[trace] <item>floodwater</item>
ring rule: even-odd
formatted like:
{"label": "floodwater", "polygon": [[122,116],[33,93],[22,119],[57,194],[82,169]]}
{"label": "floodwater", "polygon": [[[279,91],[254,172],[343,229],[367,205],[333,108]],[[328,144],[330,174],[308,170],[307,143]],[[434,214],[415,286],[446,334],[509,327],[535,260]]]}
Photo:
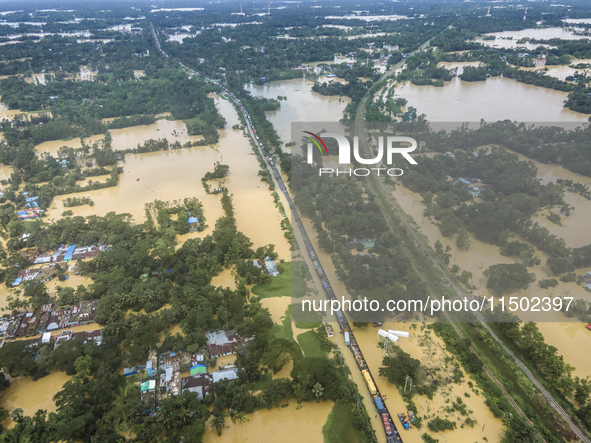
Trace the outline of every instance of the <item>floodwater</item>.
{"label": "floodwater", "polygon": [[[235,110],[229,101],[216,99],[216,104],[228,122],[226,130],[220,130],[220,141],[215,147],[201,146],[169,151],[127,155],[118,186],[99,190],[56,197],[54,201],[54,210],[49,211],[49,217],[59,218],[65,209],[62,202],[66,197],[89,196],[96,204],[92,207],[86,205],[70,208],[76,215],[88,216],[93,214],[102,215],[112,211],[131,214],[136,222],[142,222],[145,218],[144,205],[157,199],[165,201],[196,197],[203,203],[206,223],[210,227],[200,234],[205,235],[211,232],[217,219],[223,215],[219,195],[206,194],[201,181],[204,174],[212,169],[217,161],[230,166],[230,174],[225,180],[225,185],[233,196],[233,202],[238,228],[254,242],[254,248],[272,243],[281,258],[288,259],[290,255],[289,245],[280,227],[282,216],[274,205],[272,194],[257,175],[260,167],[257,159],[247,138],[239,131],[230,128],[239,121]],[[114,149],[132,148],[147,139],[166,137],[176,129],[179,138],[169,138],[170,142],[178,139],[182,144],[187,136],[185,124],[179,121],[159,120],[155,124],[121,129],[111,131]],[[56,141],[49,145],[54,152],[64,141]],[[46,152],[50,150],[47,144],[37,146]]]}
{"label": "floodwater", "polygon": [[350,100],[348,97],[328,96],[323,96],[311,90],[314,83],[303,78],[272,82],[264,86],[248,85],[247,90],[254,96],[262,96],[266,98],[276,98],[281,95],[288,98],[282,102],[279,110],[267,112],[268,120],[272,123],[282,140],[291,142],[291,122],[337,122],[343,117],[343,111]]}
{"label": "floodwater", "polygon": [[[495,419],[485,406],[483,398],[470,394],[473,399],[464,397],[463,392],[469,391],[465,382],[460,385],[453,385],[444,392],[439,392],[433,400],[417,397],[414,400],[420,410],[414,412],[422,416],[431,414],[433,419],[432,405],[443,403],[450,390],[453,394],[452,399],[459,396],[468,403],[478,423],[474,428],[466,427],[462,429],[458,429],[451,433],[435,436],[442,441],[450,441],[443,438],[453,438],[453,441],[476,441],[481,436],[488,436],[488,441],[499,441],[499,436],[501,425],[499,420]],[[401,396],[395,387],[388,382],[386,378],[378,375],[383,358],[383,351],[376,346],[377,330],[370,326],[364,330],[354,327],[355,336],[380,392],[388,397],[385,401],[391,414],[396,418],[396,414],[405,412],[404,404]],[[359,391],[364,397],[364,402],[372,420],[372,424],[380,441],[385,440],[385,436],[382,425],[375,414],[375,408],[371,402],[364,382],[350,351],[344,345],[344,340],[339,328],[338,324],[334,323],[335,336],[332,340],[338,344],[348,365],[351,369],[353,379],[359,387]],[[321,251],[318,247],[316,238],[313,234],[310,239],[314,246],[335,293],[350,298],[344,284],[336,277],[330,255]],[[409,343],[403,347],[404,351],[410,353],[412,357],[426,361],[433,361],[436,355],[438,360],[444,359],[441,342],[434,350],[440,354],[430,354],[417,345],[413,345]],[[418,433],[416,429],[409,431],[404,431],[397,421],[397,426],[405,442],[417,443],[422,442],[420,435],[428,430],[424,426]],[[409,324],[400,323],[395,326],[387,323],[385,326],[390,329],[409,329]],[[302,222],[308,232],[315,232],[309,219],[302,217]],[[485,431],[481,434],[482,424],[487,423]],[[313,273],[313,280],[318,280]],[[317,287],[321,285],[316,281]]]}
{"label": "floodwater", "polygon": [[218,286],[232,289],[236,289],[236,280],[234,275],[235,271],[231,269],[224,268],[221,272],[212,278],[211,286]]}
{"label": "floodwater", "polygon": [[137,148],[137,144],[143,144],[145,140],[166,138],[171,143],[177,141],[184,145],[189,141],[197,141],[202,139],[202,136],[191,136],[187,134],[187,129],[185,123],[181,120],[176,120],[158,119],[155,123],[148,125],[141,125],[125,128],[110,130],[112,141],[112,146],[114,150],[121,150]]}
{"label": "floodwater", "polygon": [[588,115],[572,111],[562,107],[568,93],[525,84],[512,79],[502,78],[490,78],[485,81],[475,82],[463,82],[458,78],[454,78],[442,87],[426,86],[418,86],[407,83],[396,89],[398,95],[408,100],[408,106],[414,106],[419,114],[426,114],[428,120],[434,122],[452,122],[477,121],[483,119],[489,122],[509,119],[514,121],[533,122],[583,122],[588,120]]}
{"label": "floodwater", "polygon": [[[178,141],[183,145],[189,141],[197,141],[202,139],[202,136],[191,136],[187,134],[186,124],[181,120],[158,119],[156,122],[148,125],[140,125],[124,128],[110,130],[113,150],[124,150],[137,148],[138,144],[142,145],[146,140],[166,138],[170,144]],[[65,146],[71,147],[76,149],[81,148],[80,138],[73,138],[68,140],[54,140],[44,142],[36,146],[37,152],[42,153],[46,152],[51,154],[56,155],[60,147]],[[103,134],[97,134],[83,140],[87,146],[105,138]],[[113,119],[105,119],[106,122],[112,121]],[[143,71],[138,71],[137,75]]]}
{"label": "floodwater", "polygon": [[408,16],[398,15],[364,15],[351,14],[343,16],[326,16],[325,19],[333,19],[337,20],[346,19],[354,19],[361,20],[369,22],[378,21],[394,21],[404,19],[408,19]]}
{"label": "floodwater", "polygon": [[226,422],[226,427],[223,431],[222,436],[218,437],[216,432],[209,427],[203,439],[204,443],[261,443],[273,440],[279,440],[286,443],[317,442],[323,442],[322,429],[334,404],[333,402],[306,402],[299,405],[292,400],[287,407],[259,410],[252,414],[248,414],[244,423],[234,423],[227,417]]}
{"label": "floodwater", "polygon": [[[466,441],[481,441],[485,438],[491,442],[501,441],[503,422],[494,416],[485,404],[483,396],[477,396],[467,384],[467,376],[458,384],[448,384],[440,382],[440,386],[432,400],[425,396],[416,395],[413,399],[419,411],[413,411],[423,418],[424,425],[419,431],[415,428],[404,432],[396,414],[406,412],[402,398],[397,388],[384,377],[378,375],[385,353],[378,345],[376,328],[369,326],[364,329],[357,328],[353,329],[356,338],[361,347],[367,363],[376,380],[380,392],[386,397],[385,402],[390,412],[396,419],[396,424],[405,442],[418,443],[423,441],[420,435],[426,432],[441,442]],[[416,329],[412,329],[410,323],[396,324],[387,322],[381,328],[386,329],[410,331],[410,338],[401,338],[397,344],[401,349],[420,361],[438,378],[446,378],[453,372],[453,366],[445,361],[449,355],[442,340],[433,333],[427,334],[420,331],[421,324],[415,324]],[[471,412],[468,416],[477,422],[474,427],[466,426],[459,428],[464,419],[457,411],[450,413],[443,411],[459,396]],[[437,416],[457,422],[458,428],[452,432],[432,433],[426,426],[427,422]],[[466,398],[463,393],[467,393],[471,396]],[[446,403],[448,397],[450,402]]]}
{"label": "floodwater", "polygon": [[[547,214],[549,210],[540,210],[541,215],[534,218],[540,225],[546,227],[551,233],[565,240],[567,246],[575,248],[591,243],[591,233],[588,227],[588,222],[591,218],[591,201],[577,193],[566,191],[564,199],[570,206],[575,208],[568,217],[561,214],[561,226],[551,222],[542,214]],[[517,155],[521,161],[530,161],[534,163],[538,170],[537,177],[540,178],[543,184],[554,182],[558,179],[562,179],[571,180],[586,185],[591,188],[591,177],[586,176],[572,172],[565,168],[554,165],[541,163],[518,153],[512,152]]]}
{"label": "floodwater", "polygon": [[[5,389],[0,396],[0,405],[7,410],[11,411],[16,408],[22,408],[25,416],[33,416],[39,408],[51,412],[55,412],[57,408],[53,400],[54,395],[61,390],[63,386],[71,377],[64,372],[54,372],[34,382],[32,377],[17,377],[13,379],[9,388]],[[4,424],[11,423],[9,419]]]}
{"label": "floodwater", "polygon": [[[455,238],[447,238],[440,235],[438,227],[423,215],[425,207],[419,194],[413,192],[399,185],[392,194],[405,213],[411,216],[432,247],[438,239],[444,247],[451,246],[450,267],[456,263],[462,270],[467,270],[473,273],[472,283],[477,287],[476,294],[489,298],[493,295],[486,287],[486,279],[483,274],[489,266],[500,263],[507,264],[517,262],[514,258],[502,256],[498,247],[480,241],[470,234],[471,244],[468,251],[457,250],[455,243]],[[557,347],[559,354],[563,355],[566,362],[576,367],[574,374],[582,377],[591,376],[591,368],[585,364],[580,364],[581,360],[580,349],[587,347],[589,337],[583,323],[576,321],[567,324],[567,318],[560,314],[556,314],[556,318],[564,322],[537,323],[543,332],[547,343]],[[558,286],[550,289],[541,289],[535,281],[525,290],[517,291],[509,295],[519,297],[546,296],[550,297],[565,296],[574,297],[575,300],[581,298],[591,302],[591,294],[582,287],[573,283],[559,282]],[[537,250],[536,254],[541,260],[541,265],[528,268],[528,271],[535,274],[538,281],[549,278],[549,271],[545,265],[548,255]],[[519,316],[524,321],[536,321],[536,316],[524,313]],[[573,328],[581,328],[583,332],[573,333]],[[550,229],[550,222],[541,224]],[[577,270],[581,275],[589,270]]]}
{"label": "floodwater", "polygon": [[518,43],[520,39],[549,40],[555,38],[565,40],[572,40],[589,39],[589,36],[576,35],[570,30],[566,30],[562,28],[556,27],[554,28],[545,28],[527,29],[516,31],[507,31],[485,34],[495,36],[496,40],[487,40],[477,39],[478,42],[487,46],[502,48],[509,48],[524,47],[529,50],[535,49],[541,44],[533,43]]}
{"label": "floodwater", "polygon": [[[56,156],[60,148],[64,146],[76,149],[82,148],[80,138],[74,138],[66,140],[54,140],[43,142],[35,147],[36,151],[40,154],[44,153],[48,153],[54,156]],[[92,146],[93,142],[94,143],[102,140],[104,136],[102,134],[98,134],[84,139],[84,144]]]}

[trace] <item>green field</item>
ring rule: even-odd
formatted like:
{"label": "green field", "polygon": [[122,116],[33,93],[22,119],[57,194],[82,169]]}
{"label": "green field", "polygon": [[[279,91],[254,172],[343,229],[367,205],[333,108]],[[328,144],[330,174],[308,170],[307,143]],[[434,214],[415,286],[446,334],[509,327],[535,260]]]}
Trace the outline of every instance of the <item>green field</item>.
{"label": "green field", "polygon": [[283,268],[283,272],[271,279],[271,283],[264,285],[257,285],[252,288],[251,292],[256,295],[262,298],[291,296],[291,262],[286,262],[281,264]]}
{"label": "green field", "polygon": [[321,348],[319,339],[316,331],[308,331],[297,336],[297,340],[304,353],[305,357],[313,357],[322,358],[326,357],[327,353]]}
{"label": "green field", "polygon": [[366,441],[363,435],[358,430],[353,427],[354,415],[352,409],[355,407],[351,404],[336,403],[328,417],[326,424],[322,428],[324,443],[362,443]]}

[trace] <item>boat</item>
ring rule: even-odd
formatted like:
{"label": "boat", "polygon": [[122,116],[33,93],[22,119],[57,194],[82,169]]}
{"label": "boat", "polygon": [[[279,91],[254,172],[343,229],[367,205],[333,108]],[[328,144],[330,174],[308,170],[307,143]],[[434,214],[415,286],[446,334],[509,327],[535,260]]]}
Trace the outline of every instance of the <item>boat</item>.
{"label": "boat", "polygon": [[408,413],[408,417],[411,423],[414,424],[415,422],[415,416],[414,412],[409,410]]}
{"label": "boat", "polygon": [[404,414],[398,414],[398,418],[399,418],[405,430],[409,430],[411,425],[411,424]]}

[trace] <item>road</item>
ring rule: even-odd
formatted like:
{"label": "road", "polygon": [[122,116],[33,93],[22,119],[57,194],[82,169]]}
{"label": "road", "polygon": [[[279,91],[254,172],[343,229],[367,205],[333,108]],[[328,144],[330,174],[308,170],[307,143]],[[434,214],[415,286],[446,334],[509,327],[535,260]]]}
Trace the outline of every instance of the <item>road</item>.
{"label": "road", "polygon": [[[336,299],[334,292],[300,218],[299,214],[281,177],[280,172],[260,141],[250,116],[246,109],[232,91],[215,80],[204,77],[206,81],[210,82],[221,88],[225,92],[238,108],[246,124],[249,135],[262,158],[266,160],[266,166],[271,172],[276,185],[283,194],[296,221],[300,235],[303,240],[302,250],[306,250],[310,258],[315,262],[314,267],[320,279],[325,296],[330,299]],[[383,398],[375,383],[375,380],[367,365],[348,322],[340,310],[336,319],[345,337],[345,345],[352,353],[359,370],[364,376],[363,378],[370,395],[371,402],[376,409],[382,421],[382,426],[386,435],[386,443],[402,443],[402,439],[395,424],[394,419],[385,405]],[[151,30],[156,42],[157,48],[163,56],[168,57],[161,47],[155,28],[151,22]],[[179,62],[180,66],[189,73],[193,75],[200,75],[200,73]],[[367,413],[371,415],[370,409]],[[366,375],[370,380],[366,380]]]}

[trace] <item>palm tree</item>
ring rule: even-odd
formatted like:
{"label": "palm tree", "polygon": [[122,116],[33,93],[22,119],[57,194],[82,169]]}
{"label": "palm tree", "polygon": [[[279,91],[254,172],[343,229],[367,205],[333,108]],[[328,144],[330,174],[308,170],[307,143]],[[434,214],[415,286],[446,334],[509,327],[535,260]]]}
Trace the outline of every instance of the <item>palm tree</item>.
{"label": "palm tree", "polygon": [[212,421],[212,425],[213,429],[215,429],[219,437],[220,436],[221,436],[222,431],[223,427],[224,429],[225,419],[223,415],[215,415]]}
{"label": "palm tree", "polygon": [[324,389],[322,385],[318,382],[313,386],[312,390],[317,400],[317,402],[319,402],[319,398],[323,395],[324,391]]}

